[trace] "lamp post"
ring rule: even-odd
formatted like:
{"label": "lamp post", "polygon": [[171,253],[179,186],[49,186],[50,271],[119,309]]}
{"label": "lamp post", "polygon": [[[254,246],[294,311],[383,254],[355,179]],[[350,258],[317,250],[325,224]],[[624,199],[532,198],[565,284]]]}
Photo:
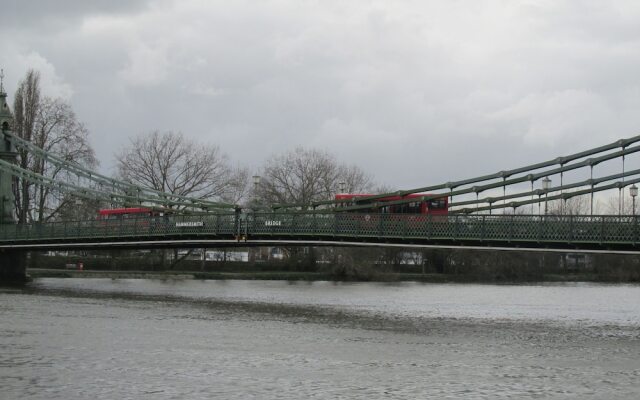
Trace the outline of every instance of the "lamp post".
{"label": "lamp post", "polygon": [[551,181],[548,177],[545,177],[542,181],[542,187],[545,192],[545,215],[546,215],[548,211],[547,202],[548,195],[548,191],[550,187]]}
{"label": "lamp post", "polygon": [[258,190],[261,179],[261,176],[257,175],[255,175],[251,178],[253,178],[254,190],[253,192],[254,200],[257,204],[258,196]]}
{"label": "lamp post", "polygon": [[[253,193],[253,218],[255,222],[255,212],[259,211],[258,209],[259,205],[258,196],[258,190],[261,179],[260,175],[253,175],[252,177],[254,186]],[[249,250],[249,256],[254,262],[257,260],[262,259],[261,251],[262,247],[257,248]],[[248,220],[246,220],[245,223],[248,224]],[[247,214],[245,218],[249,217]],[[225,259],[226,257],[226,251],[225,253]]]}
{"label": "lamp post", "polygon": [[255,206],[257,209],[258,203],[258,189],[261,179],[262,178],[258,175],[253,175],[255,176],[252,176],[254,188],[253,193],[254,208]]}
{"label": "lamp post", "polygon": [[636,197],[638,194],[638,187],[634,184],[629,188],[629,192],[632,198],[632,213],[635,218],[635,209],[636,211],[635,202]]}

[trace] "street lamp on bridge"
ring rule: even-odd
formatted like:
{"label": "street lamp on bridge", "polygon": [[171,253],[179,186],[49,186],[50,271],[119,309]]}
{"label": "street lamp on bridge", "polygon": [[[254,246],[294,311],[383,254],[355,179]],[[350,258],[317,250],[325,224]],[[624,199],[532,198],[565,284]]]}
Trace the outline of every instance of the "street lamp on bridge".
{"label": "street lamp on bridge", "polygon": [[258,189],[261,179],[262,178],[258,175],[255,175],[251,178],[253,178],[254,189],[253,194],[254,207],[257,207],[258,205]]}
{"label": "street lamp on bridge", "polygon": [[635,203],[636,196],[638,195],[638,187],[634,184],[629,188],[629,192],[632,198],[632,215],[635,217],[636,210]]}
{"label": "street lamp on bridge", "polygon": [[547,214],[548,210],[547,204],[548,192],[550,185],[552,181],[547,177],[545,177],[542,181],[542,188],[545,192],[545,215]]}

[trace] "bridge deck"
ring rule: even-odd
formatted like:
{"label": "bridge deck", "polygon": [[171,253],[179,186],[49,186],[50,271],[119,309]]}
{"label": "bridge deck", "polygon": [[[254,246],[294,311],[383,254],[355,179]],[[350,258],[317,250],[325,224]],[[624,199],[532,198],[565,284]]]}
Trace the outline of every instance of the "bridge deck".
{"label": "bridge deck", "polygon": [[241,239],[280,241],[345,241],[354,242],[475,246],[530,247],[580,249],[613,249],[636,250],[638,242],[639,230],[637,217],[627,216],[550,216],[528,215],[461,215],[439,216],[398,214],[266,213],[234,214],[230,213],[199,216],[180,216],[107,220],[97,220],[40,224],[6,225],[0,227],[0,247],[7,248],[16,247],[72,247],[77,244],[135,242],[140,247],[179,240],[184,243],[211,240],[227,241]]}

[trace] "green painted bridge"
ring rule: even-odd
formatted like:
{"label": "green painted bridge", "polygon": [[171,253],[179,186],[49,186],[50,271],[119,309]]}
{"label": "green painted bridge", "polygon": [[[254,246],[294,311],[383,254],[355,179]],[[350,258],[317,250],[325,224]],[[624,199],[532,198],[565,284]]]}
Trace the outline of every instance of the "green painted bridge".
{"label": "green painted bridge", "polygon": [[[88,169],[61,156],[43,149],[13,132],[14,122],[0,84],[0,281],[9,277],[24,278],[25,252],[45,249],[166,248],[245,246],[398,246],[490,248],[521,250],[615,252],[637,254],[639,229],[634,206],[640,180],[640,135],[537,163],[461,180],[437,183],[417,188],[368,196],[346,196],[341,184],[322,193],[282,204],[267,204],[256,196],[259,190],[254,190],[250,204],[262,203],[260,207],[227,203],[176,193],[169,193],[113,178]],[[30,186],[57,193],[58,199],[77,204],[94,204],[96,208],[142,208],[157,216],[43,223],[17,223],[29,219],[24,213],[18,218],[16,190]],[[594,194],[606,191],[617,193],[618,215],[594,215]],[[37,172],[17,160],[25,157],[47,167]],[[577,212],[570,207],[574,198],[589,206]],[[420,205],[420,214],[393,214],[399,210],[416,209],[416,204]],[[425,212],[427,204],[445,206]],[[547,213],[548,203],[560,205]],[[59,171],[56,175],[47,174],[47,170]],[[619,161],[621,169],[611,166]]]}
{"label": "green painted bridge", "polygon": [[631,216],[470,215],[432,216],[428,215],[301,212],[229,213],[138,218],[115,220],[97,220],[36,224],[5,225],[0,228],[0,249],[44,250],[49,249],[76,249],[239,246],[288,245],[328,245],[357,246],[363,244],[417,246],[462,246],[525,249],[556,249],[616,252],[637,250],[640,238],[639,218]]}

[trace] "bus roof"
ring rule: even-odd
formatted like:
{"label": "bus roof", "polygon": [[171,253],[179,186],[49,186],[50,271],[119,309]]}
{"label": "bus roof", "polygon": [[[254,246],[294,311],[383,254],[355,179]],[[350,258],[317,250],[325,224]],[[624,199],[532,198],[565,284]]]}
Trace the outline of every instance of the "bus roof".
{"label": "bus roof", "polygon": [[[376,199],[376,201],[392,201],[404,199],[409,198],[416,198],[431,195],[426,193],[413,193],[403,196],[392,196],[381,198]],[[349,200],[355,198],[361,197],[376,196],[373,194],[341,194],[335,194],[335,200]]]}
{"label": "bus roof", "polygon": [[139,208],[122,208],[104,209],[100,209],[98,213],[100,214],[98,215],[110,215],[125,214],[146,213],[151,212],[151,209],[142,207],[137,207]]}

